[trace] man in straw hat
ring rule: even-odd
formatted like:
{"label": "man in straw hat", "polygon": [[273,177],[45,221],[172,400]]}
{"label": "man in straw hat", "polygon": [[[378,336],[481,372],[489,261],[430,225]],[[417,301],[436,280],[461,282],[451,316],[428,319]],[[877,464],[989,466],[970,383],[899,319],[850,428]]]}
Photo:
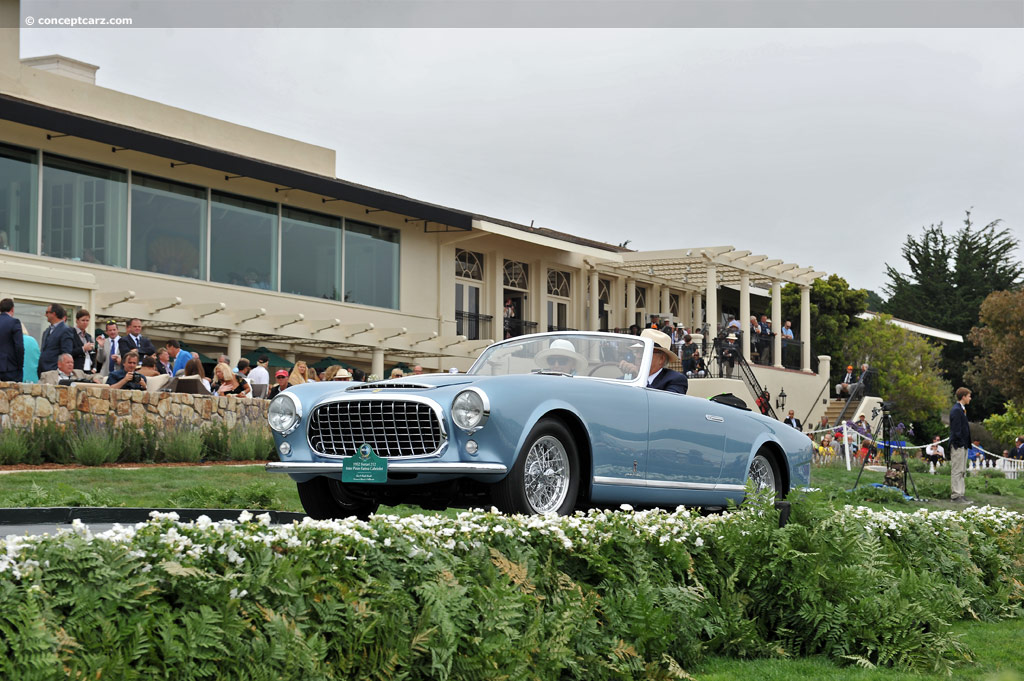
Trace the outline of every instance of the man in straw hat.
{"label": "man in straw hat", "polygon": [[[654,343],[654,351],[651,362],[650,372],[647,382],[647,387],[686,395],[688,388],[688,381],[685,375],[667,368],[667,363],[676,357],[671,350],[671,339],[666,333],[652,329],[644,329],[640,334],[640,338],[650,338]],[[635,374],[638,370],[636,366],[624,361],[620,363],[620,369],[626,372]]]}
{"label": "man in straw hat", "polygon": [[536,355],[535,360],[538,366],[545,370],[560,372],[574,375],[583,373],[589,364],[587,358],[576,351],[574,346],[570,341],[563,339],[554,339],[549,347]]}

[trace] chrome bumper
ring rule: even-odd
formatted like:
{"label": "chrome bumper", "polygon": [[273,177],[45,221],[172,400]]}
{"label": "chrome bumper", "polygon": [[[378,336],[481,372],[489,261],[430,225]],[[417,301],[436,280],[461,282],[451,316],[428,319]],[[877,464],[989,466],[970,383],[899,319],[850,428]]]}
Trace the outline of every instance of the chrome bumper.
{"label": "chrome bumper", "polygon": [[[473,474],[502,475],[507,474],[508,468],[504,464],[459,462],[449,463],[440,462],[396,461],[388,461],[388,472],[412,473]],[[304,474],[318,474],[341,473],[344,467],[342,462],[333,463],[269,462],[264,469],[268,472]]]}

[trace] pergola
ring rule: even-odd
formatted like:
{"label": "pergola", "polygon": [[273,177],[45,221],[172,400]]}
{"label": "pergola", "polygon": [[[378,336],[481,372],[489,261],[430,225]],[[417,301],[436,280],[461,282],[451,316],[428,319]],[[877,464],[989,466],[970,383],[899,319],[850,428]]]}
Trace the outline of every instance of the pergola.
{"label": "pergola", "polygon": [[[746,250],[738,251],[732,246],[713,247],[621,253],[622,263],[601,263],[596,268],[627,277],[627,302],[632,305],[636,276],[662,284],[661,310],[665,312],[669,310],[669,287],[684,291],[680,304],[680,318],[693,321],[692,327],[699,327],[703,309],[717,310],[717,288],[722,285],[739,286],[741,324],[745,325],[750,315],[750,285],[771,290],[772,320],[781,320],[781,287],[783,283],[795,283],[801,290],[800,339],[802,344],[801,369],[810,372],[810,308],[809,293],[812,282],[827,273]],[[774,364],[781,369],[781,334],[777,333],[774,339]],[[718,317],[708,314],[709,333],[715,337],[719,331]],[[744,357],[750,361],[750,343],[743,343]],[[590,309],[597,308],[595,300]]]}

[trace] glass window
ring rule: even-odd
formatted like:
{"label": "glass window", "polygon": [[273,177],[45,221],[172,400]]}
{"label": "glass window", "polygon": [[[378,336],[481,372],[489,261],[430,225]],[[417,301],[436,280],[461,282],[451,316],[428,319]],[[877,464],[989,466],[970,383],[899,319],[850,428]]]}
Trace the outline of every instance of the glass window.
{"label": "glass window", "polygon": [[344,263],[344,300],[348,302],[394,309],[399,308],[399,232],[396,230],[347,220],[345,224]]}
{"label": "glass window", "polygon": [[277,290],[276,268],[277,260],[277,209],[276,205],[214,192],[212,197],[210,235],[210,277],[212,281],[256,288]]}
{"label": "glass window", "polygon": [[199,279],[206,279],[206,190],[136,174],[132,176],[131,227],[131,269]]}
{"label": "glass window", "polygon": [[570,283],[570,273],[558,270],[548,269],[548,294],[564,297],[570,297],[571,290]]}
{"label": "glass window", "polygon": [[528,264],[516,261],[508,260],[504,260],[504,286],[510,288],[515,288],[523,290],[528,290]]}
{"label": "glass window", "polygon": [[483,255],[478,253],[461,249],[456,249],[456,276],[459,277],[483,281]]}
{"label": "glass window", "polygon": [[335,300],[340,300],[341,280],[341,247],[342,231],[340,218],[314,214],[285,207],[282,212],[281,269],[281,290],[285,292]]}
{"label": "glass window", "polygon": [[42,255],[122,267],[126,264],[126,233],[127,191],[126,172],[55,156],[45,155],[44,160],[43,192]]}
{"label": "glass window", "polygon": [[9,250],[33,254],[36,250],[37,167],[36,162],[36,152],[0,144],[0,250]]}

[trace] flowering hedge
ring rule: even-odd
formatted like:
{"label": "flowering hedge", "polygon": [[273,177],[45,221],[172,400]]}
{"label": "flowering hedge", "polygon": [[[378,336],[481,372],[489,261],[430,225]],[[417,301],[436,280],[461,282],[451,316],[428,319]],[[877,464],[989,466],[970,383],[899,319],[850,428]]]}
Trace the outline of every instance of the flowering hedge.
{"label": "flowering hedge", "polygon": [[794,504],[789,524],[779,529],[776,509],[764,499],[736,512],[706,517],[691,513],[596,511],[571,517],[511,517],[476,510],[458,515],[375,516],[369,521],[312,521],[271,527],[268,516],[243,513],[237,522],[178,523],[174,513],[95,535],[80,524],[53,537],[7,537],[0,565],[0,678],[235,679],[575,679],[685,678],[685,669],[708,653],[746,657],[821,654],[862,664],[942,669],[965,657],[949,625],[965,616],[989,619],[1020,616],[1024,589],[1024,516],[992,507],[951,512],[882,513],[848,506],[837,511],[811,496]]}

